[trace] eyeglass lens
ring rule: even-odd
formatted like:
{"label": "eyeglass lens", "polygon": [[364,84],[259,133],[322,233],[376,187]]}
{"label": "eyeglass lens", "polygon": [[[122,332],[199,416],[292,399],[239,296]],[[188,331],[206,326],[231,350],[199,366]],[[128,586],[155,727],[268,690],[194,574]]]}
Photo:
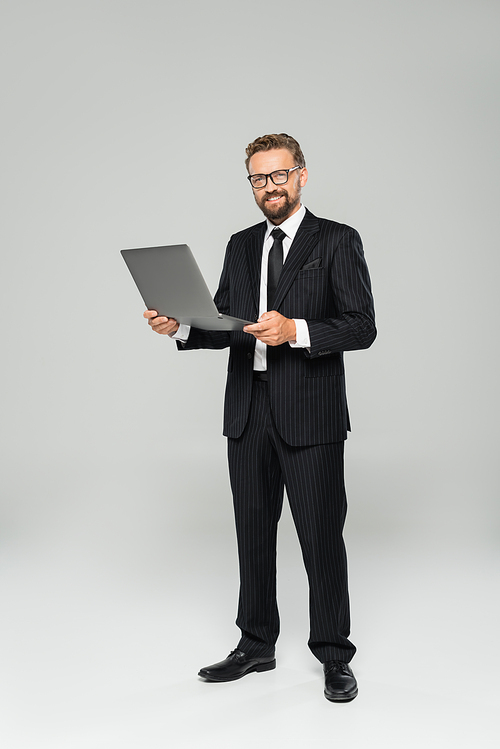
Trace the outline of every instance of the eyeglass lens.
{"label": "eyeglass lens", "polygon": [[[269,175],[272,181],[276,185],[285,184],[288,180],[288,171],[275,171]],[[264,175],[254,175],[251,179],[252,185],[255,187],[263,187],[267,182],[267,177]]]}

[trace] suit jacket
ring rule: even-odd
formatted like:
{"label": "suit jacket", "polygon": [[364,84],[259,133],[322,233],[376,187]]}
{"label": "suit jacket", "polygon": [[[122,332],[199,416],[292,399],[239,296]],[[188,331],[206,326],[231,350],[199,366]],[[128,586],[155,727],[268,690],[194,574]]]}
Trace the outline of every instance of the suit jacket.
{"label": "suit jacket", "polygon": [[[288,343],[267,349],[268,384],[271,410],[279,433],[290,446],[302,446],[340,441],[346,439],[349,426],[342,351],[368,348],[376,337],[373,301],[369,277],[359,234],[351,227],[314,216],[308,210],[292,243],[277,285],[274,308],[288,318],[302,318],[308,322],[311,345],[309,350],[290,347]],[[266,224],[265,220],[232,236],[228,244],[219,285],[214,301],[220,312],[248,320],[257,320],[261,262]],[[255,338],[241,331],[203,331],[192,327],[188,341],[178,347],[185,350],[203,348],[218,349],[230,346],[224,413],[224,435],[237,439],[245,429],[251,401]]]}

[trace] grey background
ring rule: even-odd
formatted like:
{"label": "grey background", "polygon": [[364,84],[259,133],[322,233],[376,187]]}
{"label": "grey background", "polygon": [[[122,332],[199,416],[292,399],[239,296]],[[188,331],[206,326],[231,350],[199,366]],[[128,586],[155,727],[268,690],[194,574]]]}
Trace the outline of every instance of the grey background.
{"label": "grey background", "polygon": [[[499,103],[498,3],[487,0],[275,3],[114,1],[2,1],[0,32],[2,111],[1,205],[2,455],[0,525],[2,743],[10,748],[229,746],[322,746],[330,736],[345,746],[493,746],[499,738],[494,714],[498,699],[499,564],[497,342]],[[294,531],[287,510],[280,530],[279,581],[282,628],[276,672],[213,688],[196,680],[197,669],[224,656],[236,644],[237,563],[221,421],[226,352],[178,354],[173,343],[151,333],[141,317],[144,308],[118,251],[126,247],[185,242],[192,247],[213,292],[230,233],[261,220],[244,177],[244,147],[260,134],[285,130],[303,146],[310,177],[302,198],[313,213],[354,225],[362,234],[375,292],[379,336],[372,349],[346,356],[353,433],[347,443],[348,527],[354,641],[361,696],[349,706],[332,706],[323,699],[320,667],[307,652],[307,587]]]}

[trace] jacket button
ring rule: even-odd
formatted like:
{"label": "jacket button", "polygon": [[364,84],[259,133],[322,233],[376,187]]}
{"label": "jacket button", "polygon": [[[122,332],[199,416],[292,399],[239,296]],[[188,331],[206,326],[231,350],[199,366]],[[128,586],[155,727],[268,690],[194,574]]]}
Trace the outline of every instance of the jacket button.
{"label": "jacket button", "polygon": [[248,352],[247,355],[247,359],[252,359],[253,357],[252,353]]}

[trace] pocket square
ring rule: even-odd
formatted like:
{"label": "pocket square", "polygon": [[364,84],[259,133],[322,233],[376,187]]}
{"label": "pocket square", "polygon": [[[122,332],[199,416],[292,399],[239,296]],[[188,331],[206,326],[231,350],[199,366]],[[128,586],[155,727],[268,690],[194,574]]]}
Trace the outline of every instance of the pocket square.
{"label": "pocket square", "polygon": [[307,270],[313,269],[321,267],[322,261],[322,259],[323,258],[319,257],[314,260],[308,263],[301,268],[302,271]]}

